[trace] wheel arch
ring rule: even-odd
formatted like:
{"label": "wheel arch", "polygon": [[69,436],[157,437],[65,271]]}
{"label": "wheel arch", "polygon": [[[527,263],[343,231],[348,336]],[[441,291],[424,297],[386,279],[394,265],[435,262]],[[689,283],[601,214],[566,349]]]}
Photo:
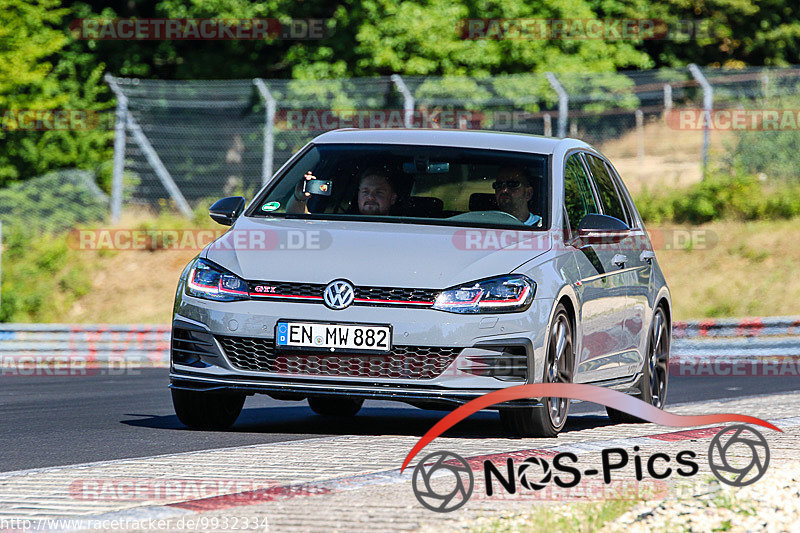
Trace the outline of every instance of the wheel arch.
{"label": "wheel arch", "polygon": [[653,314],[661,306],[664,310],[667,321],[670,340],[671,339],[672,333],[673,316],[671,300],[671,295],[666,287],[662,287],[655,299],[655,303],[652,309]]}
{"label": "wheel arch", "polygon": [[547,339],[549,339],[550,333],[550,328],[554,319],[556,310],[561,303],[565,308],[572,327],[573,339],[572,376],[574,380],[579,351],[581,348],[581,329],[578,322],[579,310],[578,298],[571,285],[564,285],[554,300],[548,323]]}

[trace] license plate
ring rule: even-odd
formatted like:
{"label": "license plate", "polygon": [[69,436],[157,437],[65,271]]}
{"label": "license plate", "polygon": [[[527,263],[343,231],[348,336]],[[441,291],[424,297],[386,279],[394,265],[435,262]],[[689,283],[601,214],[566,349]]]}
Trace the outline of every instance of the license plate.
{"label": "license plate", "polygon": [[333,351],[340,350],[384,353],[391,350],[391,327],[378,325],[337,324],[310,322],[291,322],[279,321],[276,326],[276,346],[286,349],[317,349],[321,351]]}

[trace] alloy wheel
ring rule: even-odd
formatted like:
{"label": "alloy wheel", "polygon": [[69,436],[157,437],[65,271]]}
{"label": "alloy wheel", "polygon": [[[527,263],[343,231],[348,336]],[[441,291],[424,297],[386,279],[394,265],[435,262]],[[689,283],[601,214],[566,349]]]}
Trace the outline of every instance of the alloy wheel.
{"label": "alloy wheel", "polygon": [[[549,366],[547,371],[548,383],[569,383],[571,379],[570,362],[572,358],[572,336],[569,322],[565,314],[560,314],[555,322],[554,333],[551,338]],[[563,425],[567,416],[569,407],[569,399],[555,397],[548,399],[548,409],[550,420],[554,427],[559,428]]]}
{"label": "alloy wheel", "polygon": [[663,310],[658,309],[654,317],[653,326],[651,330],[649,361],[649,369],[651,402],[655,407],[660,408],[664,405],[667,390],[668,370],[669,342],[667,329],[665,326],[666,322]]}

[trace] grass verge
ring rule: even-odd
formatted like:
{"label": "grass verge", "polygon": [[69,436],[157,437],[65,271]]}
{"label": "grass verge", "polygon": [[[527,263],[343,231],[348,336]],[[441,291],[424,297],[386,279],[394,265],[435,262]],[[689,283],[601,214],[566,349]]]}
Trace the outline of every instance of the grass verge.
{"label": "grass verge", "polygon": [[[144,323],[166,323],[170,321],[175,288],[181,269],[200,251],[195,249],[95,250],[74,249],[65,235],[32,235],[5,231],[5,249],[3,255],[1,320],[9,322]],[[697,225],[680,224],[648,225],[650,232],[660,231],[667,237],[656,250],[657,257],[671,290],[675,320],[706,318],[787,315],[800,314],[800,245],[800,218],[784,220],[738,221],[720,221]],[[222,229],[202,213],[190,221],[177,215],[163,214],[158,216],[128,215],[114,228],[151,230]]]}
{"label": "grass verge", "polygon": [[730,221],[716,222],[695,226],[683,225],[647,226],[650,231],[658,229],[668,236],[664,246],[656,251],[657,257],[671,291],[674,317],[679,320],[706,318],[797,315],[800,311],[800,248],[795,243],[800,242],[800,218],[785,220],[740,222]]}
{"label": "grass verge", "polygon": [[550,532],[593,532],[598,530],[606,524],[616,519],[632,508],[639,501],[618,499],[594,503],[575,503],[567,505],[541,506],[532,512],[497,518],[480,518],[465,528],[473,533],[496,533],[519,532],[527,533]]}
{"label": "grass verge", "polygon": [[[200,250],[175,250],[161,248],[159,242],[149,243],[146,250],[118,250],[83,248],[76,233],[37,233],[22,227],[3,227],[2,298],[0,302],[0,322],[169,323],[177,279],[182,269]],[[157,215],[150,213],[127,214],[114,228],[99,224],[81,226],[81,230],[139,230],[152,231],[220,228],[203,213],[189,219],[168,212]]]}

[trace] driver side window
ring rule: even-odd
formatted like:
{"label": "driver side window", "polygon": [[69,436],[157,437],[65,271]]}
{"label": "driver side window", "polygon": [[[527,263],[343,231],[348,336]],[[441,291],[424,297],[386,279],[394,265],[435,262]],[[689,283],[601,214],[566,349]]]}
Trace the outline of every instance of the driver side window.
{"label": "driver side window", "polygon": [[564,184],[565,188],[564,202],[566,211],[570,226],[573,231],[577,229],[583,217],[588,213],[600,213],[591,189],[589,177],[580,159],[579,154],[575,153],[568,158],[565,164]]}

